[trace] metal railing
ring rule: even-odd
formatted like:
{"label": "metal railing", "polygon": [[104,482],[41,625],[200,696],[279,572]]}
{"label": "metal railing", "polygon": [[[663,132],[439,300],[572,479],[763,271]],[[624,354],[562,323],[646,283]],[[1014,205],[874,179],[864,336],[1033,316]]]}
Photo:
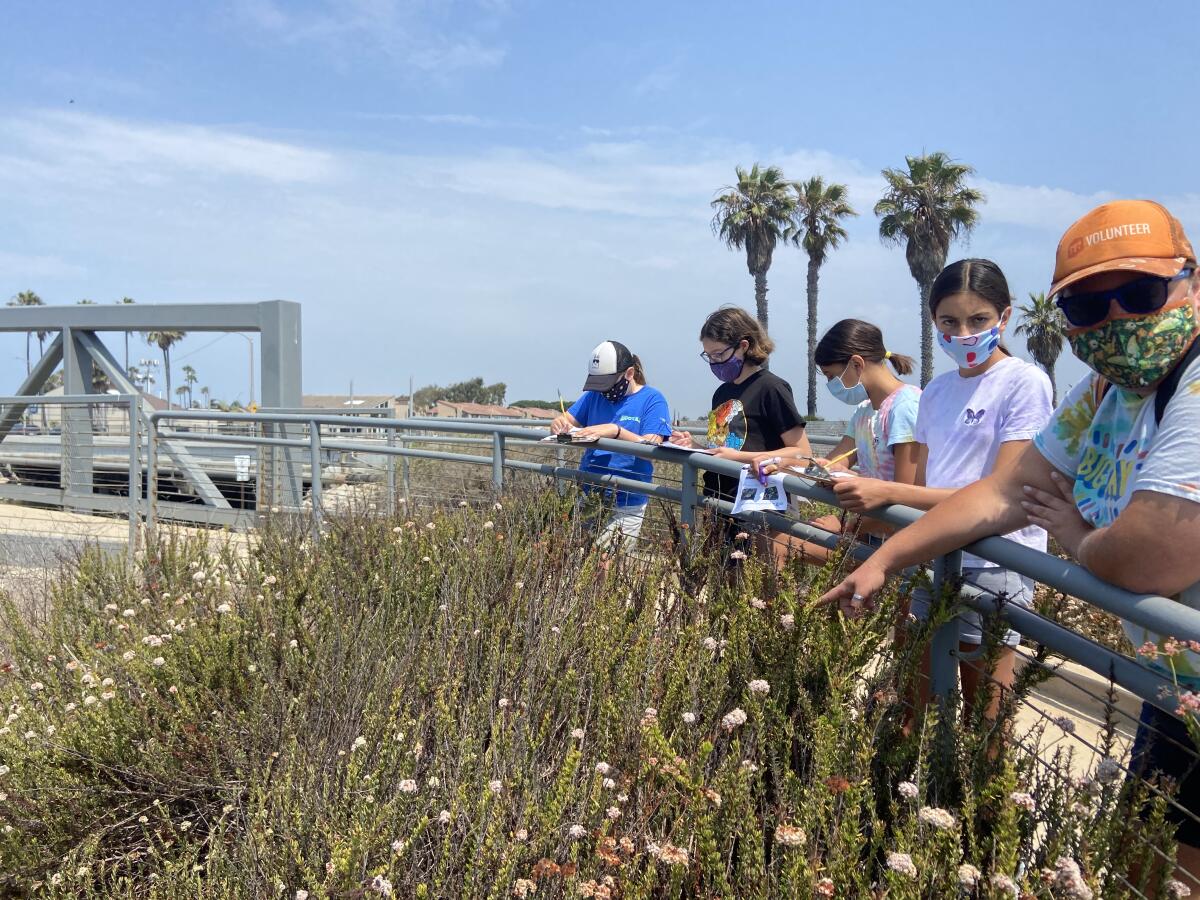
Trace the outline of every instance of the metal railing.
{"label": "metal railing", "polygon": [[[648,483],[616,475],[584,472],[563,463],[563,445],[544,446],[554,460],[525,459],[512,452],[515,447],[528,448],[544,434],[530,431],[543,423],[455,419],[371,419],[370,428],[396,435],[396,440],[366,441],[322,433],[322,429],[346,429],[349,416],[275,413],[225,414],[206,411],[163,411],[150,415],[149,451],[151,487],[146,496],[148,528],[157,520],[156,445],[168,423],[254,421],[262,427],[262,437],[189,432],[188,440],[253,447],[266,453],[304,455],[301,471],[307,468],[308,500],[295,508],[311,513],[314,536],[320,535],[327,454],[337,453],[409,460],[426,459],[490,468],[490,489],[503,491],[507,471],[532,473],[561,481],[594,484],[666,500],[679,507],[679,522],[694,531],[698,511],[705,507],[728,515],[732,504],[704,494],[698,482],[705,471],[737,478],[742,466],[728,460],[623,441],[600,440],[598,448],[680,468],[677,481]],[[1200,612],[1165,597],[1131,593],[1102,581],[1078,565],[999,537],[988,537],[962,549],[1157,632],[1185,640],[1200,640]],[[1175,685],[1163,674],[1024,608],[965,584],[959,593],[963,603],[977,610],[1005,618],[1012,628],[1145,700],[1173,713]],[[946,695],[956,687],[959,661],[959,620],[951,619],[933,635],[931,683],[936,694]],[[784,514],[752,513],[743,518],[830,549],[839,546],[840,537]],[[961,549],[935,560],[932,567],[934,594],[961,575]],[[783,481],[788,493],[820,503],[837,504],[831,492],[789,475]],[[894,505],[867,514],[886,523],[902,527],[918,519],[921,511]],[[472,452],[419,448],[422,442],[462,446]],[[874,550],[859,544],[849,551],[861,560]],[[393,484],[383,500],[395,504],[397,490]]]}
{"label": "metal railing", "polygon": [[[689,540],[705,511],[730,515],[731,503],[705,494],[701,481],[706,472],[737,478],[742,468],[735,462],[638,443],[604,440],[590,446],[652,461],[653,482],[630,479],[622,472],[583,472],[571,456],[587,447],[539,442],[546,433],[544,421],[383,417],[378,410],[227,413],[210,410],[144,412],[135,396],[40,397],[48,414],[43,426],[41,410],[26,411],[24,423],[0,443],[0,496],[24,505],[12,514],[44,517],[46,534],[61,532],[62,509],[127,518],[128,548],[133,552],[143,532],[165,522],[249,529],[270,514],[295,514],[311,525],[313,538],[320,539],[325,518],[348,504],[365,503],[390,515],[407,503],[493,496],[524,484],[589,484],[656,498],[639,539],[643,546],[680,540],[689,554],[697,548]],[[1200,612],[1168,598],[1130,593],[1101,581],[1076,564],[994,536],[942,556],[930,564],[935,596],[944,584],[958,585],[958,603],[1003,620],[1020,634],[1096,675],[1092,683],[1079,672],[1057,677],[1105,708],[1096,718],[1125,721],[1119,732],[1127,738],[1138,719],[1124,698],[1112,703],[1111,684],[1174,715],[1179,691],[1168,676],[1065,625],[958,580],[963,549],[1105,611],[1181,640],[1200,640]],[[989,678],[984,661],[960,649],[960,619],[950,618],[929,636],[931,695],[951,698],[962,667],[974,667]],[[782,513],[752,513],[739,517],[771,531],[866,559],[873,548],[818,528],[790,509]],[[834,507],[833,493],[789,475],[782,482],[792,497]],[[870,517],[903,528],[923,513],[896,505],[871,512]],[[84,436],[85,445],[75,446],[54,431],[56,416],[81,416],[71,434]],[[1074,734],[1079,745],[1098,755],[1108,740]],[[1027,666],[1047,666],[1039,656],[1018,651]],[[823,446],[831,446],[839,437],[826,428]],[[1029,704],[1036,717],[1050,718],[1044,709]],[[104,540],[112,540],[115,522],[110,522]],[[192,483],[198,471],[207,484]]]}
{"label": "metal railing", "polygon": [[[36,551],[50,549],[49,540],[86,538],[134,549],[143,512],[144,459],[141,397],[124,394],[87,394],[0,398],[0,419],[11,418],[15,422],[0,444],[0,499],[10,502],[4,533],[7,545],[6,563],[16,565],[35,562]],[[125,533],[89,519],[54,517],[48,513],[54,509],[91,516],[98,514],[126,519]],[[19,553],[12,549],[21,542]]]}

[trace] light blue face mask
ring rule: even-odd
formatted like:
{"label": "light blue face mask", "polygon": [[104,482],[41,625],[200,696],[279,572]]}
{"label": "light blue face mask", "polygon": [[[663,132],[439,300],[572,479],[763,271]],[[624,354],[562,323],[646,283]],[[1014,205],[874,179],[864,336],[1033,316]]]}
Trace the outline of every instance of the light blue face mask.
{"label": "light blue face mask", "polygon": [[861,380],[855,385],[851,387],[846,386],[843,379],[849,368],[850,362],[848,361],[841,375],[835,378],[830,378],[827,382],[827,387],[834,398],[849,405],[856,406],[868,399],[868,392]]}

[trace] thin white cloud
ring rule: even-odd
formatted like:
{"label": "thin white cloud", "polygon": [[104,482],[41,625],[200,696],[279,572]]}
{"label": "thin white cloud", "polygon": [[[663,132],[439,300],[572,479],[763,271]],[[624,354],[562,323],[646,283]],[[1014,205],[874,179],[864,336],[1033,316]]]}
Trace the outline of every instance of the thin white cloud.
{"label": "thin white cloud", "polygon": [[52,180],[108,182],[132,181],[149,184],[179,174],[215,177],[236,176],[278,183],[313,182],[327,179],[335,173],[334,156],[326,151],[210,127],[172,124],[148,124],[78,113],[44,112],[0,119],[0,132],[14,168],[20,167],[26,177],[40,172]]}
{"label": "thin white cloud", "polygon": [[[618,337],[643,354],[655,382],[685,414],[704,410],[713,385],[696,356],[695,335],[704,314],[724,302],[753,303],[744,255],[725,250],[708,229],[709,201],[740,163],[775,162],[796,180],[816,174],[847,183],[861,216],[847,224],[851,239],[833,254],[821,272],[821,328],[849,315],[875,320],[896,352],[917,352],[917,291],[900,250],[881,246],[871,208],[883,185],[875,168],[826,153],[673,137],[590,141],[566,146],[547,139],[545,149],[498,147],[436,156],[352,151],[253,137],[228,129],[38,113],[0,118],[0,180],[5,198],[0,227],[47,237],[0,252],[1,292],[36,289],[52,303],[134,296],[141,301],[295,299],[304,303],[305,383],[312,389],[343,389],[350,376],[361,390],[400,390],[410,369],[421,384],[478,376],[510,383],[514,395],[545,396],[579,369],[582,356],[603,337]],[[1045,288],[1057,239],[1066,221],[1105,195],[983,181],[989,200],[969,251],[1000,260],[1018,297]],[[798,249],[780,248],[769,275],[772,330],[780,346],[775,366],[803,394],[805,257]],[[1192,226],[1200,226],[1200,196],[1163,200]],[[821,395],[825,414],[844,414]],[[207,376],[220,393],[220,369]],[[1063,385],[1075,376],[1064,360]]]}
{"label": "thin white cloud", "polygon": [[[341,66],[362,51],[378,54],[395,62],[440,77],[462,70],[491,68],[503,63],[506,48],[482,42],[475,34],[447,32],[432,14],[430,5],[416,0],[323,0],[316,11],[294,9],[271,0],[233,0],[232,8],[238,24],[285,44],[315,46],[327,51]],[[503,3],[468,4],[493,18],[506,12]]]}
{"label": "thin white cloud", "polygon": [[494,119],[468,114],[445,113],[431,114],[396,113],[362,113],[358,116],[364,119],[384,121],[419,122],[439,126],[449,126],[473,128],[491,128],[500,126],[502,123]]}
{"label": "thin white cloud", "polygon": [[0,272],[5,273],[8,283],[25,283],[37,279],[50,278],[54,279],[79,277],[85,274],[85,269],[81,266],[69,263],[55,255],[30,255],[0,250]]}

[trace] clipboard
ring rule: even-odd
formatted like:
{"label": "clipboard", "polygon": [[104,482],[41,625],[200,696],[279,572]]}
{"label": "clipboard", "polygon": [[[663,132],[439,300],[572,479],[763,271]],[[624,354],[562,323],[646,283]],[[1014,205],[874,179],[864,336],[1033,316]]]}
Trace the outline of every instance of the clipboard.
{"label": "clipboard", "polygon": [[569,431],[559,434],[552,434],[542,438],[539,442],[543,443],[564,444],[588,444],[597,443],[600,438],[592,436],[583,436],[579,435],[580,429],[574,428]]}
{"label": "clipboard", "polygon": [[708,455],[712,455],[715,451],[711,448],[691,446],[685,446],[668,441],[664,441],[660,443],[656,442],[644,440],[640,443],[653,444],[662,448],[684,452],[699,453]]}

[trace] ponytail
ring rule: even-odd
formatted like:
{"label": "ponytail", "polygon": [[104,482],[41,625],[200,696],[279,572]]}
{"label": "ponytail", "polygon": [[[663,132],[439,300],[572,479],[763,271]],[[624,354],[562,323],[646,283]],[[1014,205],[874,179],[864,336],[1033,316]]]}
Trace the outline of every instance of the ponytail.
{"label": "ponytail", "polygon": [[644,387],[647,383],[642,362],[637,354],[631,354],[633,362],[634,376],[635,382]]}
{"label": "ponytail", "polygon": [[910,375],[914,370],[915,362],[912,357],[902,354],[897,354],[890,351],[885,352],[885,359],[890,362],[893,368],[898,375]]}
{"label": "ponytail", "polygon": [[896,354],[886,350],[881,330],[873,324],[857,319],[844,319],[832,326],[820,340],[815,348],[814,361],[818,366],[844,365],[854,356],[858,356],[869,362],[878,363],[888,360],[899,375],[909,375],[914,369],[914,359],[902,354]]}

